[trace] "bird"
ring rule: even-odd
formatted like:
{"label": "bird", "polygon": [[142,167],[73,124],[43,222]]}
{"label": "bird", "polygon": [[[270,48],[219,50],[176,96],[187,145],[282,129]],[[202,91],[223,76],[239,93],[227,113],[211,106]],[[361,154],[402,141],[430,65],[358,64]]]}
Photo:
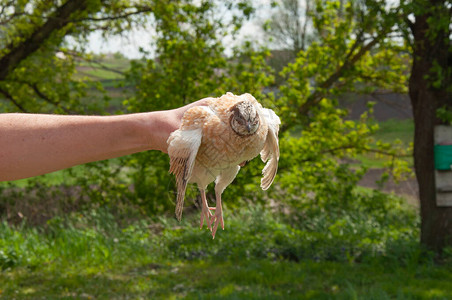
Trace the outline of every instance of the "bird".
{"label": "bird", "polygon": [[[262,171],[261,188],[266,191],[273,182],[277,171],[280,154],[278,136],[280,119],[273,110],[265,108],[250,94],[234,95],[231,91],[227,93],[217,98],[208,98],[206,106],[196,106],[186,111],[182,118],[180,128],[171,133],[167,141],[170,160],[169,172],[175,175],[177,190],[177,197],[175,213],[177,220],[181,220],[184,204],[185,191],[188,183],[193,183],[197,184],[201,197],[202,214],[199,227],[203,229],[204,219],[214,239],[219,225],[224,229],[224,225],[221,195],[227,186],[232,183],[239,171],[246,163],[260,154],[262,160],[266,164]],[[209,207],[206,198],[206,187],[215,180],[215,187],[216,207]],[[215,211],[214,216],[211,211]]]}

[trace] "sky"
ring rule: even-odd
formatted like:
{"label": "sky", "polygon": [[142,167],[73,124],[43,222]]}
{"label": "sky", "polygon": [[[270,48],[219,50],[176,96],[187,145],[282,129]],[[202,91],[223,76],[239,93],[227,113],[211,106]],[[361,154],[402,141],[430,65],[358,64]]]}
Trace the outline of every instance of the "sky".
{"label": "sky", "polygon": [[[94,31],[89,36],[89,41],[87,51],[97,54],[104,53],[114,53],[119,52],[130,59],[137,59],[143,57],[139,50],[141,48],[150,52],[152,57],[153,50],[152,47],[152,37],[155,32],[150,28],[145,29],[141,28],[127,33],[127,36],[122,37],[118,36],[109,37],[106,41],[102,36],[100,31]],[[238,39],[236,42],[238,43],[246,37],[251,36],[258,39],[262,35],[262,31],[256,20],[251,20],[245,22],[242,28]],[[268,5],[269,0],[254,1],[259,2],[256,6],[258,10]],[[256,15],[261,15],[265,14],[261,11],[257,11]],[[231,49],[226,49],[226,53],[232,49],[232,46]],[[231,43],[227,41],[226,45]]]}
{"label": "sky", "polygon": [[142,29],[132,31],[127,37],[115,36],[110,37],[106,40],[102,37],[101,32],[97,31],[90,34],[89,39],[87,50],[88,52],[92,52],[97,54],[104,53],[113,53],[120,52],[125,56],[130,59],[136,59],[142,57],[142,55],[139,50],[141,46],[141,48],[152,53],[152,49],[150,41],[153,34],[143,29]]}

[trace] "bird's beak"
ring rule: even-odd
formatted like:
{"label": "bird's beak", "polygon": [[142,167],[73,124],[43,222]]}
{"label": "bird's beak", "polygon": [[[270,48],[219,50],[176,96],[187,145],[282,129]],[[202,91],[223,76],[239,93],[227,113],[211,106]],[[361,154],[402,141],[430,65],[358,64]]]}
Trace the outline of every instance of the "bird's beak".
{"label": "bird's beak", "polygon": [[251,131],[251,125],[248,121],[246,124],[246,128],[249,134]]}

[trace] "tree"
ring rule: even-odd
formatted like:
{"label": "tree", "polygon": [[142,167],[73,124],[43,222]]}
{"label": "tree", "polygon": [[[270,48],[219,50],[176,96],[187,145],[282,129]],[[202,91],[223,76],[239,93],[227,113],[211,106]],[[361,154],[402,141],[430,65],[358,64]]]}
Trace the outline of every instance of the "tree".
{"label": "tree", "polygon": [[[373,93],[379,89],[400,92],[406,91],[407,72],[405,48],[396,41],[390,38],[397,21],[402,14],[399,8],[386,9],[377,1],[367,1],[365,6],[358,5],[353,1],[342,3],[338,1],[317,1],[313,16],[313,28],[318,39],[311,44],[305,51],[300,51],[295,62],[287,67],[284,72],[287,77],[287,83],[281,87],[282,94],[281,105],[286,122],[282,129],[287,129],[296,125],[303,125],[309,122],[310,112],[325,98],[337,100],[338,95],[348,92],[365,93]],[[372,16],[367,15],[368,11],[372,11]]]}
{"label": "tree", "polygon": [[271,16],[269,21],[264,26],[264,28],[269,35],[273,38],[279,49],[283,48],[291,50],[294,56],[300,51],[305,49],[312,37],[312,28],[311,11],[315,1],[309,0],[304,1],[296,0],[283,0],[274,4],[276,9]]}
{"label": "tree", "polygon": [[[365,112],[358,121],[346,120],[347,111],[338,107],[338,98],[347,93],[374,93],[382,90],[400,92],[406,91],[408,60],[404,45],[390,37],[401,14],[400,9],[381,6],[379,1],[367,1],[363,4],[355,1],[316,1],[312,11],[312,32],[317,38],[298,53],[295,61],[287,66],[283,71],[286,81],[280,88],[280,96],[277,100],[277,109],[282,121],[280,140],[281,154],[278,182],[287,194],[292,195],[288,199],[295,215],[306,205],[317,208],[327,219],[334,212],[334,207],[352,207],[359,198],[356,185],[367,169],[362,166],[356,167],[350,165],[350,159],[356,159],[358,154],[374,154],[388,158],[387,163],[388,168],[396,178],[408,169],[406,162],[398,158],[408,155],[405,148],[373,141],[372,135],[377,128],[369,123],[369,114]],[[279,193],[280,200],[284,202],[284,196]],[[304,217],[298,214],[301,223]]]}
{"label": "tree", "polygon": [[[86,94],[86,84],[83,80],[74,78],[75,66],[75,60],[84,57],[83,45],[86,41],[87,35],[93,30],[103,30],[104,34],[120,32],[141,21],[139,16],[151,12],[151,6],[146,5],[136,2],[132,4],[127,1],[89,0],[67,0],[58,5],[51,1],[11,1],[1,0],[0,5],[0,79],[0,93],[7,102],[0,103],[3,111],[42,112],[57,112],[61,113],[82,112],[90,112],[90,106],[82,102],[81,98]],[[80,43],[70,45],[65,38],[69,36]],[[65,54],[64,59],[54,56],[58,51]]]}
{"label": "tree", "polygon": [[[438,110],[452,111],[452,55],[451,32],[452,2],[444,0],[437,0],[401,2],[398,6],[387,9],[386,2],[371,1],[367,0],[344,4],[345,10],[328,14],[328,8],[339,3],[318,0],[313,21],[319,40],[300,55],[290,69],[288,85],[282,90],[286,99],[288,118],[292,115],[293,123],[302,122],[299,116],[312,115],[312,110],[326,97],[359,87],[358,82],[369,83],[366,87],[377,86],[391,88],[384,83],[393,81],[392,89],[403,91],[404,80],[398,75],[403,74],[403,61],[390,61],[407,52],[407,48],[397,46],[397,40],[390,37],[403,35],[412,52],[412,67],[409,82],[409,93],[412,103],[415,126],[414,147],[414,157],[415,171],[419,186],[419,194],[421,205],[421,243],[430,249],[440,253],[443,248],[452,244],[452,207],[437,207],[434,168],[433,137],[435,125],[446,123],[438,115]],[[380,66],[372,71],[368,66],[377,66],[376,62],[368,64],[370,59],[374,59],[379,56],[384,57]],[[316,62],[316,67],[309,65],[313,57],[324,57]],[[315,82],[313,86],[302,79],[309,78]],[[392,67],[393,72],[379,73],[383,70],[389,71]],[[404,29],[408,23],[409,33]],[[332,28],[327,24],[336,23]],[[322,45],[330,45],[326,49]],[[326,17],[328,22],[322,22]],[[414,21],[409,20],[414,16]],[[293,112],[298,111],[298,115]]]}
{"label": "tree", "polygon": [[268,63],[276,72],[275,84],[278,86],[285,80],[279,74],[285,66],[294,61],[298,53],[306,48],[313,40],[312,15],[312,10],[315,3],[313,0],[282,0],[272,2],[272,6],[270,18],[264,21],[260,20],[263,23],[262,28],[269,38],[272,51],[271,55],[268,59]]}
{"label": "tree", "polygon": [[406,19],[412,34],[412,42],[413,60],[411,74],[409,81],[409,93],[413,109],[415,127],[414,144],[414,160],[416,176],[419,186],[419,193],[421,208],[421,242],[427,247],[440,253],[444,247],[452,245],[452,207],[439,207],[436,203],[436,193],[434,167],[434,154],[433,150],[434,138],[434,126],[445,122],[436,116],[438,109],[452,110],[452,43],[451,39],[452,9],[452,2],[445,0],[415,0],[407,4],[407,8],[414,16],[414,22]]}

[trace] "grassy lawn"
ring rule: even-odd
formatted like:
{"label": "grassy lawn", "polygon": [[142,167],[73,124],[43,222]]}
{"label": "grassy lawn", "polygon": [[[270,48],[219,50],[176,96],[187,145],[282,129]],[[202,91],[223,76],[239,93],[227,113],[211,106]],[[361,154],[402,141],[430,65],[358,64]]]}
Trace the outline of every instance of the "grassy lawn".
{"label": "grassy lawn", "polygon": [[226,228],[213,241],[208,230],[198,228],[198,214],[186,215],[182,223],[177,223],[172,217],[146,218],[127,224],[120,224],[115,217],[106,210],[94,210],[51,219],[44,226],[32,227],[25,225],[14,226],[4,223],[0,225],[0,298],[5,299],[244,299],[452,299],[452,256],[447,257],[441,265],[433,263],[431,255],[419,248],[417,241],[417,223],[411,208],[384,202],[388,211],[338,214],[306,217],[310,220],[300,225],[290,225],[287,220],[261,208],[245,207],[241,212],[226,210]]}
{"label": "grassy lawn", "polygon": [[113,80],[122,78],[122,76],[119,72],[123,72],[127,70],[130,66],[130,60],[122,57],[121,58],[117,58],[110,56],[104,57],[98,57],[93,61],[99,62],[99,64],[93,62],[81,61],[77,67],[78,74],[75,76],[83,77],[87,77],[92,80]]}
{"label": "grassy lawn", "polygon": [[414,124],[413,120],[408,119],[404,120],[399,120],[394,119],[382,122],[379,122],[379,129],[375,135],[375,138],[381,140],[385,142],[392,142],[396,140],[399,140],[406,146],[413,142],[414,130]]}
{"label": "grassy lawn", "polygon": [[[381,141],[385,143],[399,143],[402,147],[406,148],[410,146],[413,141],[414,131],[414,125],[413,120],[401,120],[394,119],[378,123],[379,127],[377,131],[374,135],[374,139],[377,141]],[[371,153],[367,154],[362,154],[357,157],[361,164],[369,168],[384,168],[385,159],[381,157],[376,157],[374,154]],[[412,158],[408,156],[406,159],[412,167],[413,164]]]}
{"label": "grassy lawn", "polygon": [[215,261],[164,261],[141,257],[135,257],[125,264],[114,268],[67,266],[60,270],[53,266],[37,270],[19,269],[2,273],[0,278],[8,283],[2,285],[2,296],[6,299],[35,299],[39,298],[52,299],[70,298],[89,299],[174,299],[178,298],[191,299],[368,299],[452,299],[452,288],[450,284],[452,273],[444,267],[427,266],[423,265],[413,268],[394,267],[386,269],[366,264],[348,264],[333,262],[320,262],[306,261],[298,262],[259,260]]}

